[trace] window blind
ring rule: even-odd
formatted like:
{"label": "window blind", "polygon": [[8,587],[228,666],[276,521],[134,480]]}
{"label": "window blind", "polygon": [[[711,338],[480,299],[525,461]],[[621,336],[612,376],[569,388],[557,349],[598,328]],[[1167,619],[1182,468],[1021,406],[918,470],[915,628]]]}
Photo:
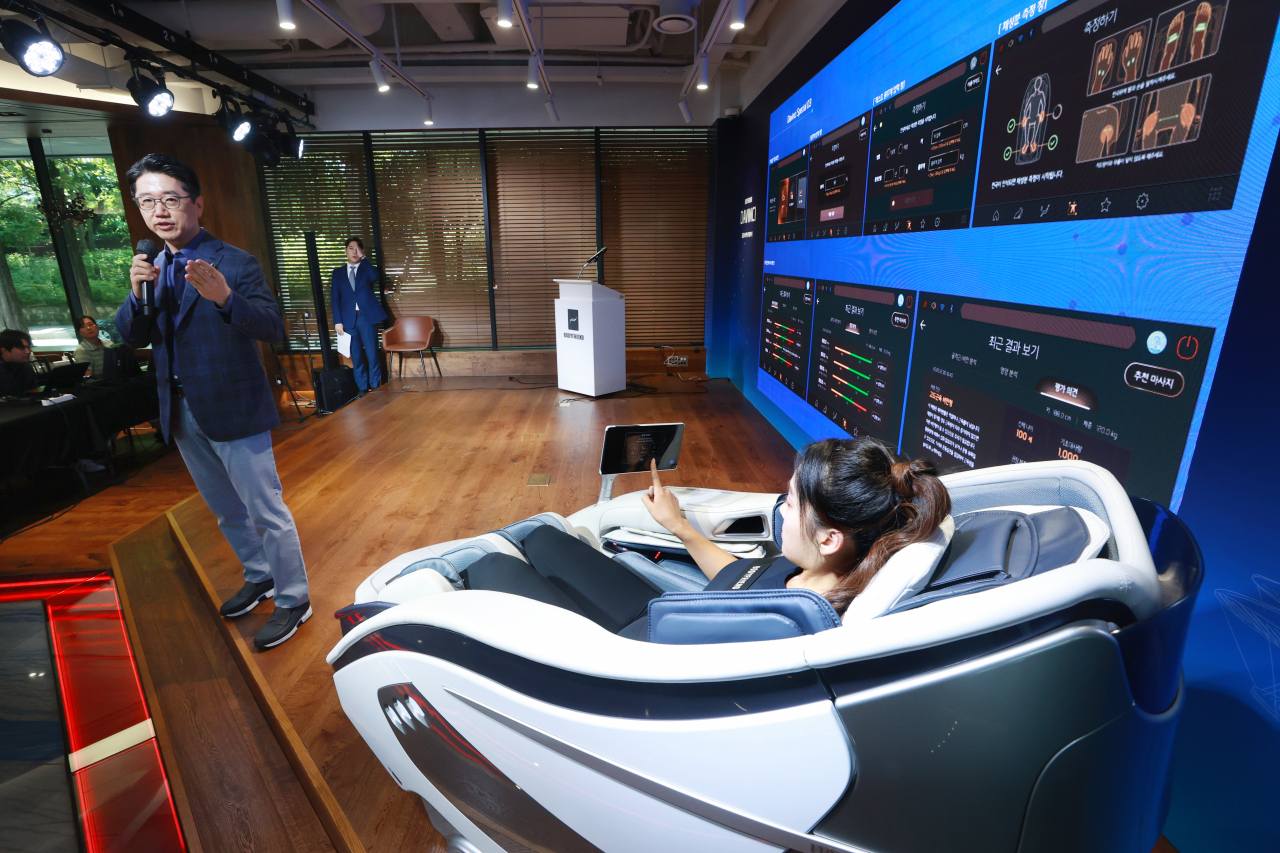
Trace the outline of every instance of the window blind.
{"label": "window blind", "polygon": [[626,296],[627,345],[701,345],[704,340],[708,166],[708,134],[706,128],[600,129],[603,236],[608,251],[604,257],[605,284]]}
{"label": "window blind", "polygon": [[315,313],[303,233],[315,230],[327,315],[332,329],[332,311],[329,302],[329,274],[333,268],[345,262],[345,241],[353,236],[362,238],[368,251],[372,251],[370,206],[362,135],[357,133],[307,134],[304,159],[285,158],[273,169],[262,170],[276,274],[280,287],[280,300],[285,314],[287,347],[300,350],[309,339],[311,347],[319,346],[314,318],[304,322],[302,312]]}
{"label": "window blind", "polygon": [[[552,278],[577,278],[581,265],[596,250],[595,146],[593,129],[486,131],[490,208],[490,232],[493,253],[498,342],[501,347],[550,346],[555,344],[553,302],[559,291]],[[595,269],[589,266],[583,276],[592,277]]]}
{"label": "window blind", "polygon": [[426,131],[372,134],[374,169],[382,236],[384,282],[394,316],[425,315],[436,319],[444,340],[438,343],[445,347],[488,347],[492,344],[485,242],[479,132],[473,131]]}

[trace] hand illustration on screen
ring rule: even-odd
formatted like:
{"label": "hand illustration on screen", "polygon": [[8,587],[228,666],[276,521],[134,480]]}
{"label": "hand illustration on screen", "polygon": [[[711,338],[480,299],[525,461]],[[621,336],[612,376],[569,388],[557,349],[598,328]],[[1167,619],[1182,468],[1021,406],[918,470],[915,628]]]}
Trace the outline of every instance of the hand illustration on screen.
{"label": "hand illustration on screen", "polygon": [[1135,80],[1141,75],[1141,62],[1145,45],[1145,29],[1139,28],[1131,32],[1127,37],[1121,59],[1121,82],[1127,83]]}
{"label": "hand illustration on screen", "polygon": [[1089,93],[1091,95],[1100,92],[1106,84],[1110,76],[1114,62],[1115,42],[1110,40],[1103,44],[1096,57],[1092,82]]}

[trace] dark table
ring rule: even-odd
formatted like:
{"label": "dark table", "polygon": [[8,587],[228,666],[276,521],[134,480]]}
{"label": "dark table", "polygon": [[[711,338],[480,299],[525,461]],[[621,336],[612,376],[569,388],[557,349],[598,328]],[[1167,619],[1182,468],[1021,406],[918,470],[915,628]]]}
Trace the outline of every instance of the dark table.
{"label": "dark table", "polygon": [[146,375],[110,385],[89,382],[65,392],[73,394],[77,399],[45,407],[38,402],[0,403],[0,483],[18,476],[34,473],[48,466],[69,464],[79,458],[91,458],[106,449],[106,440],[126,428],[158,418],[159,406],[154,378]]}

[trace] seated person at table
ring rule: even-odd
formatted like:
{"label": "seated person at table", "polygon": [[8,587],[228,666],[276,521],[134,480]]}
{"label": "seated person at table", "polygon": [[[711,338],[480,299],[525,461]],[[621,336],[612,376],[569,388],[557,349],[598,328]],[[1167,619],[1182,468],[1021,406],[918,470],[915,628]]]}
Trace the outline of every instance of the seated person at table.
{"label": "seated person at table", "polygon": [[101,377],[104,369],[105,350],[115,345],[101,339],[98,325],[93,317],[87,316],[81,316],[77,324],[77,335],[80,339],[73,356],[73,362],[90,362],[92,370],[92,376]]}
{"label": "seated person at table", "polygon": [[[884,442],[871,438],[842,440],[830,439],[807,446],[798,456],[783,512],[782,555],[756,576],[750,589],[807,589],[825,597],[841,615],[893,554],[910,544],[929,539],[950,512],[950,497],[927,462],[901,460]],[[649,602],[662,592],[581,540],[550,527],[539,527],[523,541],[528,563],[507,555],[487,554],[462,573],[468,588],[510,592],[575,611],[613,632],[639,638]],[[682,516],[676,496],[662,487],[655,465],[651,467],[653,484],[642,502],[656,521],[677,536],[710,581],[707,591],[726,590],[742,577],[748,562],[738,560],[693,529]]]}
{"label": "seated person at table", "polygon": [[4,329],[0,334],[0,396],[15,395],[37,389],[38,382],[32,362],[32,340],[27,332],[11,329]]}

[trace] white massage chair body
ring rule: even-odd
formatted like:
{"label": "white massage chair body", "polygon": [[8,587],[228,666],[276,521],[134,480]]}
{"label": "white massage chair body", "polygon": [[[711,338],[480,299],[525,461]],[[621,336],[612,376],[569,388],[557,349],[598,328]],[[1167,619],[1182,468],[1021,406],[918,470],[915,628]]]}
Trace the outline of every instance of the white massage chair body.
{"label": "white massage chair body", "polygon": [[[1198,579],[1198,551],[1177,518],[1128,499],[1109,473],[1086,463],[1051,462],[976,471],[945,478],[959,523],[896,555],[832,630],[780,640],[676,646],[623,639],[568,611],[502,593],[454,590],[436,571],[401,572],[412,562],[454,551],[465,539],[399,557],[361,584],[353,626],[329,657],[344,710],[400,785],[419,794],[454,850],[650,851],[654,849],[904,851],[931,849],[1149,851],[1163,822],[1169,753],[1181,708],[1180,647]],[[1026,520],[1068,506],[1084,521],[1087,542],[1070,565],[953,597],[929,584],[965,515],[994,507]],[[773,556],[776,496],[689,489],[678,494],[691,523],[720,541],[738,519],[760,516],[738,542]],[[560,519],[565,529],[600,548],[662,536],[633,493]],[[1168,572],[1157,572],[1152,551],[1173,551]],[[1196,576],[1165,577],[1178,566]]]}

